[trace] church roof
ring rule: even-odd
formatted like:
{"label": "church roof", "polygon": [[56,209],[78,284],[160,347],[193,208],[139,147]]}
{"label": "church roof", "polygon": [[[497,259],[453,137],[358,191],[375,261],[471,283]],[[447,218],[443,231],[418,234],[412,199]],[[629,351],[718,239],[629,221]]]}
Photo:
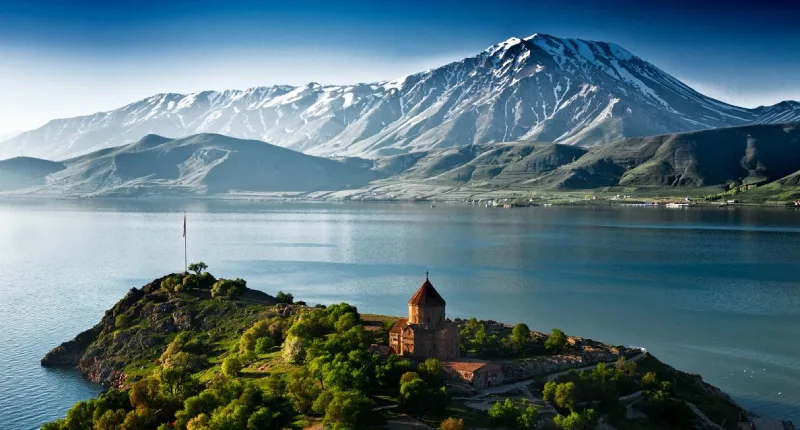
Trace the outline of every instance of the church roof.
{"label": "church roof", "polygon": [[445,300],[441,296],[426,277],[425,281],[412,297],[409,301],[409,305],[424,306],[422,307],[433,306],[445,306],[446,304]]}

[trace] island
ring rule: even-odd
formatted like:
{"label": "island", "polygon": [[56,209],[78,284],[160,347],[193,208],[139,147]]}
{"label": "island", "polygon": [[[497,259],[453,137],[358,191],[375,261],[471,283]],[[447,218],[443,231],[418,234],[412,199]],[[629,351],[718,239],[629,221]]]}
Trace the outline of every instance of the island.
{"label": "island", "polygon": [[446,302],[427,277],[415,293],[411,288],[408,317],[362,314],[351,304],[309,305],[282,291],[273,296],[248,287],[244,279],[216,279],[202,262],[189,265],[190,272],[169,275],[129,291],[95,326],[49,352],[42,360],[42,366],[73,367],[90,380],[109,388],[95,399],[77,402],[62,419],[44,425],[42,429],[189,429],[285,429],[439,428],[449,430],[471,428],[533,429],[538,428],[583,429],[601,428],[616,429],[756,428],[758,418],[744,410],[722,391],[704,382],[700,376],[679,371],[663,363],[643,349],[606,344],[565,334],[557,328],[543,334],[521,323],[510,325],[495,321],[451,319],[446,316]]}

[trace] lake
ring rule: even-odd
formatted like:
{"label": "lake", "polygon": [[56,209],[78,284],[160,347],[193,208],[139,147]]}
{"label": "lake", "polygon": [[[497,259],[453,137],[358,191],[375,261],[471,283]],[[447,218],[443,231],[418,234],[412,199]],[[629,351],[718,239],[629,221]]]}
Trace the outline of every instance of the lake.
{"label": "lake", "polygon": [[0,200],[0,429],[30,429],[63,415],[74,402],[95,396],[100,390],[71,371],[43,369],[38,363],[47,351],[95,324],[126,291],[183,267],[182,215],[187,212],[189,261],[205,261],[216,276],[246,278],[249,286],[273,294],[280,288],[311,304],[348,301],[364,312],[405,315],[408,300],[430,269],[432,282],[447,301],[448,317],[479,317],[513,323],[521,321],[542,332],[557,327],[571,334],[617,344],[645,347],[663,361],[682,370],[697,373],[735,397],[744,407],[774,418],[800,420],[800,213],[796,209],[723,208],[696,209],[559,207],[500,209],[461,205],[273,203],[82,201],[20,201]]}

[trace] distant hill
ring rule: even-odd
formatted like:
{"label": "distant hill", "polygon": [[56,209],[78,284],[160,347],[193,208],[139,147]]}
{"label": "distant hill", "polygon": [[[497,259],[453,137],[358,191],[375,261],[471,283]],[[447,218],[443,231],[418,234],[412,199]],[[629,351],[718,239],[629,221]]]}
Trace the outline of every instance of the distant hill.
{"label": "distant hill", "polygon": [[731,183],[759,183],[775,181],[800,170],[800,123],[756,125],[662,135],[643,138],[628,138],[590,152],[573,163],[565,165],[549,174],[535,180],[531,184],[553,188],[586,189],[616,185],[701,187]]}
{"label": "distant hill", "polygon": [[309,191],[363,186],[381,175],[371,169],[372,162],[356,159],[332,159],[310,156],[255,140],[243,140],[215,134],[200,134],[185,138],[173,139],[155,135],[146,136],[138,142],[117,148],[106,149],[64,161],[61,169],[47,176],[46,186],[39,191],[50,194],[100,196],[136,196],[156,194],[215,194],[241,190],[261,192],[272,191]]}
{"label": "distant hill", "polygon": [[50,161],[27,157],[16,157],[5,160],[0,160],[0,191],[11,190],[44,185],[47,175],[57,172],[65,168],[64,164]]}
{"label": "distant hill", "polygon": [[387,157],[376,160],[376,167],[400,180],[428,180],[451,184],[484,182],[513,183],[537,177],[576,160],[588,151],[582,148],[558,144],[522,141],[487,145],[474,145]]}
{"label": "distant hill", "polygon": [[625,139],[594,149],[532,141],[524,141],[457,147],[383,157],[373,160],[354,158],[335,159],[311,156],[255,140],[243,140],[215,134],[202,134],[179,139],[149,135],[135,143],[117,148],[104,149],[59,163],[29,158],[16,158],[0,162],[0,191],[19,190],[30,193],[64,196],[106,197],[113,196],[220,195],[233,192],[301,192],[362,190],[373,197],[395,193],[368,191],[384,187],[431,187],[441,190],[585,190],[617,186],[663,188],[725,187],[729,184],[775,184],[775,188],[800,186],[800,123],[784,124],[756,125]]}

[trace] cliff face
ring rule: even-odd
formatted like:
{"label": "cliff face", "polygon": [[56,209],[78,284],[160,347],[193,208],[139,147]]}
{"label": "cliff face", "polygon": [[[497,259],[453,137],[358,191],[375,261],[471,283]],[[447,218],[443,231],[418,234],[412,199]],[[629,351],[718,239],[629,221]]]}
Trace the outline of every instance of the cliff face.
{"label": "cliff face", "polygon": [[[163,281],[170,277],[163,277],[155,280],[139,289],[133,288],[112,309],[108,310],[98,324],[48,352],[41,361],[42,366],[74,367],[91,381],[116,387],[123,387],[136,370],[148,367],[161,355],[172,337],[179,332],[188,332],[194,335],[221,334],[227,331],[235,331],[251,325],[265,308],[275,304],[274,298],[262,292],[246,289],[234,299],[224,298],[212,298],[208,288],[197,288],[175,293],[162,288]],[[185,275],[171,275],[177,279],[183,279]],[[193,278],[193,274],[184,278]]]}

